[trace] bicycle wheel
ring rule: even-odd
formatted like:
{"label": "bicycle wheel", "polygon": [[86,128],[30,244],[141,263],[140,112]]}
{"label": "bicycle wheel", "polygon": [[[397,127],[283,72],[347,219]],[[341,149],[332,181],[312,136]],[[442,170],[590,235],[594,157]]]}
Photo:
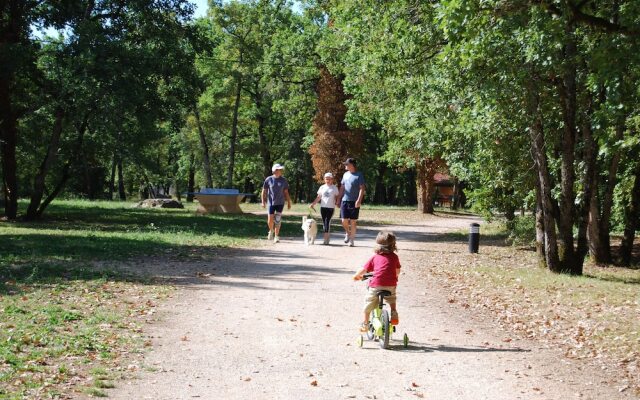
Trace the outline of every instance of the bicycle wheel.
{"label": "bicycle wheel", "polygon": [[390,332],[391,327],[390,326],[390,322],[389,315],[387,311],[388,310],[383,310],[382,313],[383,335],[383,337],[381,337],[380,343],[380,347],[386,350],[389,346]]}
{"label": "bicycle wheel", "polygon": [[369,321],[369,325],[366,334],[368,340],[372,340],[374,339],[374,335],[373,320],[375,318],[375,314],[373,310],[370,314]]}

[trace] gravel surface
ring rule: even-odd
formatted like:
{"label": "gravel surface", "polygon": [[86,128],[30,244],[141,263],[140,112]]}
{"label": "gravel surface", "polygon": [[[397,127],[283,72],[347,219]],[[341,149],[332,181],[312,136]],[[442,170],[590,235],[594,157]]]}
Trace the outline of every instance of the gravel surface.
{"label": "gravel surface", "polygon": [[[443,232],[465,228],[475,219],[469,216],[443,218],[435,217],[401,225],[360,228],[354,249],[342,244],[342,230],[333,234],[331,246],[303,246],[301,230],[299,237],[285,238],[278,244],[263,242],[255,248],[218,251],[215,257],[198,262],[147,263],[142,267],[175,281],[179,288],[173,299],[160,307],[158,321],[144,329],[152,344],[135,379],[117,382],[117,388],[107,391],[111,399],[413,399],[627,399],[631,396],[605,384],[600,372],[579,361],[565,359],[558,350],[545,348],[533,341],[505,340],[505,333],[470,310],[461,310],[447,302],[447,294],[424,274],[420,274],[420,265],[412,260],[417,252],[429,251],[429,246]],[[399,325],[390,350],[381,350],[375,342],[365,341],[363,349],[357,346],[358,331],[365,288],[363,283],[351,281],[351,274],[373,254],[373,239],[379,229],[392,229],[398,236],[399,255],[404,268],[398,286]],[[403,348],[401,341],[404,332],[411,338],[409,348]]]}

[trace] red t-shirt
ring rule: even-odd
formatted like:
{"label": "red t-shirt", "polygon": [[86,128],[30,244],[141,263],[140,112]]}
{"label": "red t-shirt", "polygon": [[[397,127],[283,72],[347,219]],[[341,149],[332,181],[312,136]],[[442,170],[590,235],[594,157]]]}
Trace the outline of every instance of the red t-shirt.
{"label": "red t-shirt", "polygon": [[397,286],[397,280],[396,269],[401,267],[397,254],[393,253],[384,253],[380,254],[377,254],[367,261],[363,268],[368,272],[373,272],[373,276],[370,280],[369,287],[390,286]]}

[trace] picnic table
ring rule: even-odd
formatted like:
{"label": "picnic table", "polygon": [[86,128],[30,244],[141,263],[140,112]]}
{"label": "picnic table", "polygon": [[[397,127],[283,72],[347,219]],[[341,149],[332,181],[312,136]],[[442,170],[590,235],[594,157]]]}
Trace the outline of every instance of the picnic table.
{"label": "picnic table", "polygon": [[218,213],[243,213],[242,209],[240,208],[239,203],[247,196],[252,194],[240,193],[238,189],[203,188],[198,192],[193,193],[193,194],[199,203],[198,209],[195,211],[199,214]]}

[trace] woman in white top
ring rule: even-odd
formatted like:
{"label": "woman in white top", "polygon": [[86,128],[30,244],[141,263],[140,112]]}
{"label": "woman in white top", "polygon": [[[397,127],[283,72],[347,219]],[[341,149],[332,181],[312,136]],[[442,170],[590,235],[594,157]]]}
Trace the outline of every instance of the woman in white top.
{"label": "woman in white top", "polygon": [[316,199],[308,206],[315,211],[314,205],[320,202],[321,206],[320,210],[323,223],[324,240],[323,244],[328,245],[330,238],[330,224],[338,198],[339,190],[333,183],[334,177],[332,173],[328,172],[324,174],[324,179],[325,183],[318,190]]}

